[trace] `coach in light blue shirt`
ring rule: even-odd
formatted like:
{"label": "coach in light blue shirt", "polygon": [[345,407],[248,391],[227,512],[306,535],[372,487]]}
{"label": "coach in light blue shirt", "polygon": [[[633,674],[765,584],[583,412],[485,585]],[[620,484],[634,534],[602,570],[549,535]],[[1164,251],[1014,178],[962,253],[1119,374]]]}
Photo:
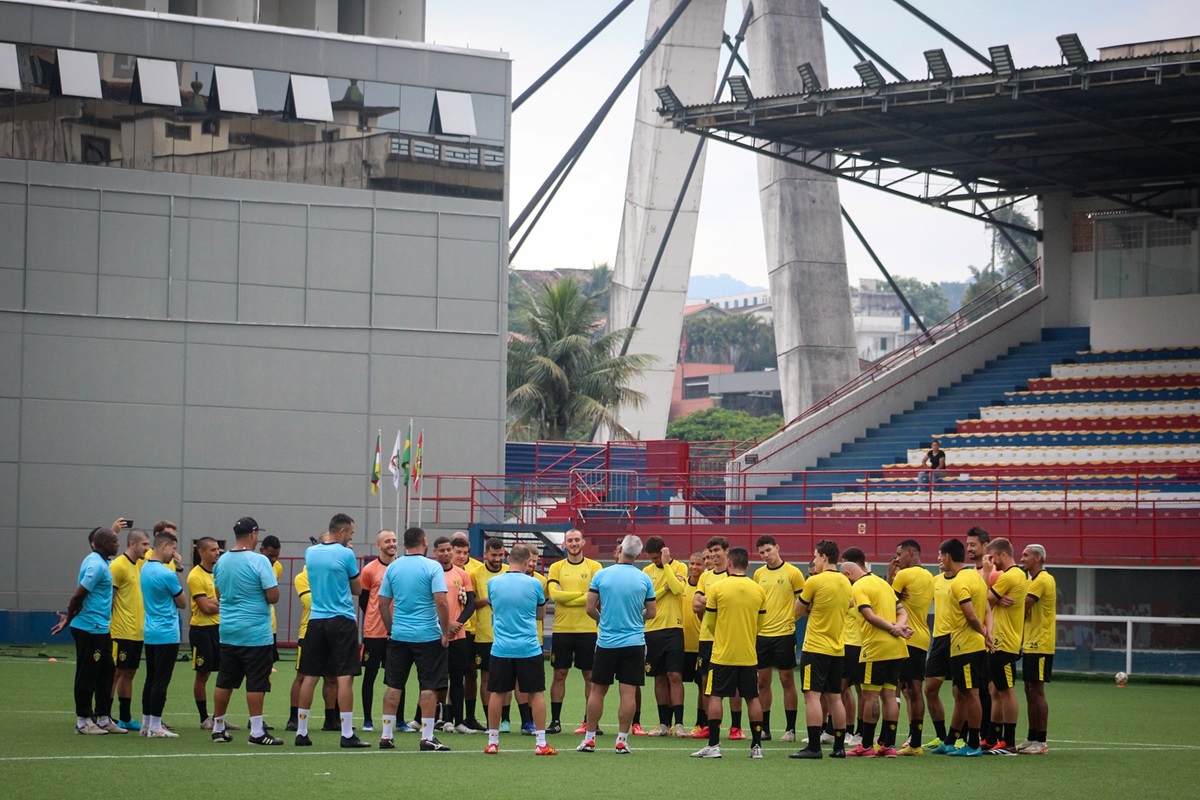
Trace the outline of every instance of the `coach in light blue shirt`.
{"label": "coach in light blue shirt", "polygon": [[592,674],[593,689],[588,696],[585,738],[577,749],[586,752],[595,751],[595,734],[608,688],[615,682],[620,682],[619,733],[613,748],[619,753],[629,753],[627,739],[636,703],[636,690],[644,684],[645,652],[644,623],[656,616],[657,608],[652,580],[633,564],[643,548],[639,537],[630,535],[621,540],[614,553],[615,563],[596,574],[590,585],[586,603],[586,613],[598,622],[599,630]]}

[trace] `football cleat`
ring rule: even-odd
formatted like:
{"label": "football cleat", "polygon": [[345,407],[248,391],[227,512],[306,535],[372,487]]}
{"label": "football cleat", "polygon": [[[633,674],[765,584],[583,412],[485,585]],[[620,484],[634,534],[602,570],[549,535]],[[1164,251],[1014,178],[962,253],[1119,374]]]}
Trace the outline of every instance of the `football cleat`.
{"label": "football cleat", "polygon": [[706,726],[695,726],[690,733],[690,738],[697,739],[709,739],[709,728]]}
{"label": "football cleat", "polygon": [[858,757],[871,758],[876,757],[877,753],[873,747],[865,747],[860,744],[845,753],[847,757]]}
{"label": "football cleat", "polygon": [[536,736],[536,728],[533,722],[521,724],[520,733],[524,736]]}
{"label": "football cleat", "polygon": [[534,754],[537,756],[553,756],[558,754],[556,749],[547,744],[543,745],[537,745],[534,750]]}
{"label": "football cleat", "polygon": [[[270,746],[280,746],[284,744],[283,739],[277,738],[269,733],[264,732],[261,736],[252,736],[248,737],[248,742],[253,745]],[[368,746],[364,742],[364,746]]]}
{"label": "football cleat", "polygon": [[731,727],[728,738],[732,741],[745,740],[745,735],[743,731],[740,727]]}
{"label": "football cleat", "polygon": [[690,754],[690,757],[706,759],[718,759],[722,757],[720,745],[708,745]]}
{"label": "football cleat", "polygon": [[780,740],[782,742],[796,742],[796,734],[794,730],[787,730],[781,735]]}
{"label": "football cleat", "polygon": [[395,748],[394,740],[390,738],[381,738],[379,742],[379,749],[384,750],[390,750]]}
{"label": "football cleat", "polygon": [[651,737],[666,737],[671,735],[671,728],[664,724],[660,724],[644,734]]}
{"label": "football cleat", "polygon": [[823,758],[822,752],[818,750],[812,750],[805,748],[789,755],[789,758],[794,759],[810,759],[814,760]]}
{"label": "football cleat", "polygon": [[298,747],[307,747],[312,745],[311,739],[305,734],[296,734],[294,745]]}
{"label": "football cleat", "polygon": [[[116,725],[127,731],[137,732],[142,729],[141,723],[135,720],[127,720],[123,721],[118,721]],[[211,718],[210,716],[208,726],[206,729],[202,724],[202,729],[211,730]]]}
{"label": "football cleat", "polygon": [[211,735],[211,740],[215,743],[227,743],[232,742],[233,738],[228,730],[224,730],[219,732],[213,732]]}
{"label": "football cleat", "polygon": [[614,746],[614,752],[619,755],[631,754],[632,751],[626,742],[622,741],[617,741]]}
{"label": "football cleat", "polygon": [[637,736],[645,736],[649,734],[645,731],[639,723],[634,723],[631,729],[630,734]]}
{"label": "football cleat", "polygon": [[898,751],[898,756],[922,756],[926,753],[923,748],[919,746],[914,748],[910,745],[906,745]]}
{"label": "football cleat", "polygon": [[1020,751],[1020,755],[1043,755],[1048,753],[1048,745],[1044,742],[1033,742],[1029,747],[1024,750]]}
{"label": "football cleat", "polygon": [[436,737],[429,739],[422,739],[420,743],[420,750],[423,752],[448,752],[452,749],[443,744]]}
{"label": "football cleat", "polygon": [[507,733],[511,732],[511,723],[507,720],[503,720],[500,724],[499,729],[498,729],[500,733]]}
{"label": "football cleat", "polygon": [[575,748],[579,752],[585,752],[589,753],[594,752],[596,748],[594,739],[586,739]]}
{"label": "football cleat", "polygon": [[761,745],[752,745],[749,752],[749,757],[752,759],[763,759],[763,751]]}
{"label": "football cleat", "polygon": [[489,743],[484,749],[484,754],[498,754],[499,751],[498,744]]}
{"label": "football cleat", "polygon": [[162,728],[158,728],[156,729],[142,729],[141,735],[150,738],[179,738],[179,734]]}
{"label": "football cleat", "polygon": [[561,722],[557,720],[553,720],[546,730],[547,734],[558,734],[562,733],[562,729]]}

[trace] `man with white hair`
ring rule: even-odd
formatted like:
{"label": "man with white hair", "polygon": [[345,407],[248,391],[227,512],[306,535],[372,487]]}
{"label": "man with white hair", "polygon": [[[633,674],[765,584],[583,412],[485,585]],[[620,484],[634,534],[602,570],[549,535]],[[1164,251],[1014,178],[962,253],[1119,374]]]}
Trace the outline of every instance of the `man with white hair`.
{"label": "man with white hair", "polygon": [[645,621],[654,618],[658,612],[652,579],[633,565],[642,548],[642,539],[629,534],[615,548],[613,565],[600,571],[591,581],[586,606],[587,615],[598,622],[598,638],[592,672],[593,687],[588,699],[584,740],[576,749],[581,752],[594,752],[596,733],[608,688],[616,681],[620,683],[620,701],[618,711],[619,732],[614,747],[615,754],[631,753],[627,741],[635,709],[637,689],[644,684],[645,652]]}
{"label": "man with white hair", "polygon": [[1016,748],[1018,754],[1047,754],[1047,730],[1048,708],[1044,687],[1051,679],[1053,658],[1056,644],[1056,618],[1057,592],[1055,578],[1044,569],[1046,550],[1041,544],[1029,544],[1022,553],[1022,563],[1029,577],[1025,600],[1022,676],[1027,703],[1027,714],[1029,729],[1027,739]]}

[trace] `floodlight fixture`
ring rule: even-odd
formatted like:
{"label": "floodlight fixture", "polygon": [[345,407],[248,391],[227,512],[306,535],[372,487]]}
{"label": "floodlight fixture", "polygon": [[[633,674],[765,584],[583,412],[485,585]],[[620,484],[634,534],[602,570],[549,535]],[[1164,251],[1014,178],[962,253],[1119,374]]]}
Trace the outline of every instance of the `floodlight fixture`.
{"label": "floodlight fixture", "polygon": [[1086,66],[1089,60],[1087,53],[1078,35],[1079,34],[1071,33],[1056,37],[1062,53],[1069,66],[1076,68]]}
{"label": "floodlight fixture", "polygon": [[1015,71],[1015,64],[1013,60],[1009,45],[997,45],[988,48],[990,58],[993,68],[993,72],[999,79],[1007,79],[1012,77]]}
{"label": "floodlight fixture", "polygon": [[673,90],[669,85],[665,85],[654,90],[659,99],[664,110],[671,114],[675,114],[684,111],[684,106]]}
{"label": "floodlight fixture", "polygon": [[924,57],[927,63],[930,75],[935,80],[944,83],[952,79],[953,74],[945,53],[943,49],[939,48],[924,51]]}
{"label": "floodlight fixture", "polygon": [[753,97],[746,77],[741,75],[736,75],[728,78],[728,85],[735,102],[745,105],[747,105],[753,101]]}
{"label": "floodlight fixture", "polygon": [[799,73],[802,81],[803,94],[808,95],[821,90],[822,88],[821,83],[813,65],[809,62],[805,62],[797,67]]}
{"label": "floodlight fixture", "polygon": [[869,88],[877,90],[881,89],[885,84],[884,78],[872,61],[868,60],[864,60],[855,64],[854,68],[859,75],[864,85]]}

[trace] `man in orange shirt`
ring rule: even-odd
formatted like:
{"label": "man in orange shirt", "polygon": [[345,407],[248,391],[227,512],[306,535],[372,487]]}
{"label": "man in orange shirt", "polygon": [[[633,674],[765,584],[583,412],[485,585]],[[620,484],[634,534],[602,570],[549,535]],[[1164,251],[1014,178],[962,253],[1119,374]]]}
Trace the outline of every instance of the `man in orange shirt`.
{"label": "man in orange shirt", "polygon": [[434,540],[434,556],[442,566],[447,588],[448,617],[450,621],[448,649],[448,691],[449,709],[443,711],[444,731],[468,734],[477,732],[465,724],[463,713],[464,680],[471,665],[472,655],[465,626],[475,610],[475,595],[472,580],[466,569],[454,563],[455,552],[451,539],[443,536]]}
{"label": "man in orange shirt", "polygon": [[[375,542],[379,553],[378,558],[365,565],[360,572],[361,592],[359,598],[359,606],[362,613],[362,652],[361,661],[363,676],[361,689],[364,714],[363,731],[373,731],[372,709],[374,688],[380,668],[385,667],[388,633],[381,620],[378,609],[378,594],[384,572],[396,557],[398,542],[395,532],[386,529],[380,531]],[[402,699],[401,708],[405,707]]]}

